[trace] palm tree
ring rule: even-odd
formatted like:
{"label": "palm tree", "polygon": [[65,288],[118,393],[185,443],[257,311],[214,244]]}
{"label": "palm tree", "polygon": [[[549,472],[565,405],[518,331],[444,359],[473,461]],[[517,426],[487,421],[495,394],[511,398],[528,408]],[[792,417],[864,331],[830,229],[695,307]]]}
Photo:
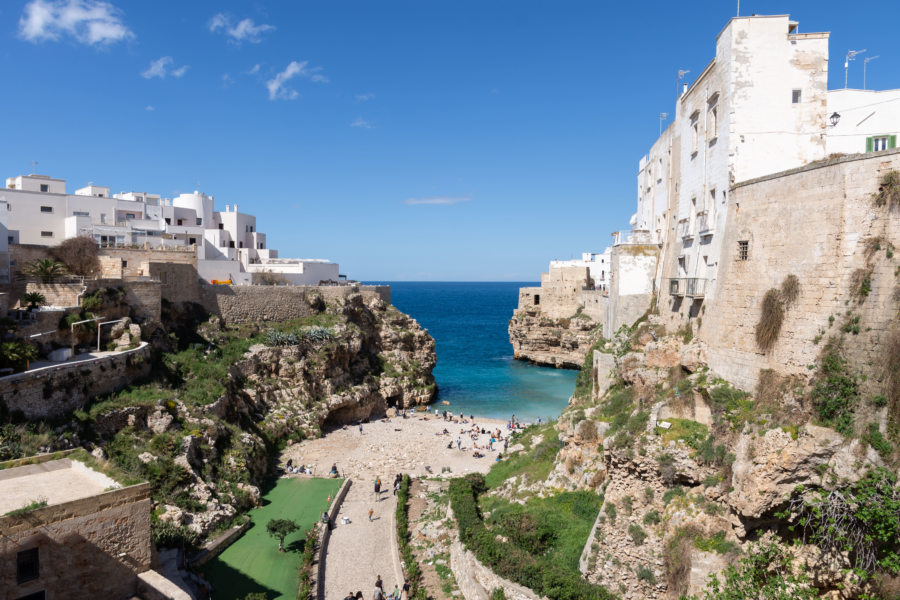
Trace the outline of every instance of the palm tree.
{"label": "palm tree", "polygon": [[64,264],[49,258],[44,259],[37,259],[26,264],[23,271],[26,275],[39,279],[43,283],[50,283],[66,274],[66,268]]}
{"label": "palm tree", "polygon": [[47,301],[44,295],[38,292],[30,292],[23,294],[21,299],[23,303],[27,303],[29,310],[33,310]]}

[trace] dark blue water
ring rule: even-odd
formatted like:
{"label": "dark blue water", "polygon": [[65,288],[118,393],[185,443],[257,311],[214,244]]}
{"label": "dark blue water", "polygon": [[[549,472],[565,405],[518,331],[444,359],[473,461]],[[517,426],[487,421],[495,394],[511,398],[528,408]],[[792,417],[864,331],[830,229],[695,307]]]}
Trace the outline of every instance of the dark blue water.
{"label": "dark blue water", "polygon": [[385,282],[391,285],[392,303],[400,310],[416,319],[435,338],[438,361],[434,373],[439,389],[438,404],[445,400],[451,403],[446,408],[454,412],[493,418],[507,419],[512,415],[527,421],[556,418],[566,405],[574,389],[575,371],[538,367],[514,360],[507,329],[509,319],[517,305],[519,287],[538,284],[506,282],[491,283],[429,282]]}

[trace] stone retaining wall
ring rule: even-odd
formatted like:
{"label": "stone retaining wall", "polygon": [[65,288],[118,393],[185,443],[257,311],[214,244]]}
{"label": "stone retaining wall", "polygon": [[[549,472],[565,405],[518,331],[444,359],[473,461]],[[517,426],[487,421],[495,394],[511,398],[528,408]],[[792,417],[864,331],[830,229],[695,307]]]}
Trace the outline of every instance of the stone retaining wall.
{"label": "stone retaining wall", "polygon": [[[320,541],[314,557],[314,564],[317,564],[317,569],[313,584],[312,596],[318,600],[325,600],[325,579],[327,550],[331,529],[320,522],[318,526],[322,529],[319,536]],[[340,507],[352,483],[351,479],[347,478],[342,485],[331,505],[328,512],[330,521],[335,523]]]}
{"label": "stone retaining wall", "polygon": [[[451,530],[454,538],[450,548],[450,565],[460,590],[466,600],[489,600],[492,590],[499,588],[503,589],[507,600],[543,600],[537,594],[525,587],[501,577],[479,561],[473,552],[467,550],[459,539],[457,529],[453,526]],[[448,504],[448,519],[454,520],[453,512]]]}
{"label": "stone retaining wall", "polygon": [[386,303],[390,304],[390,286],[272,286],[260,285],[238,286],[202,284],[200,290],[200,301],[204,308],[211,314],[218,316],[228,323],[236,323],[254,321],[284,321],[307,316],[316,312],[310,305],[315,294],[327,301],[340,299],[356,293],[366,296],[377,296]]}
{"label": "stone retaining wall", "polygon": [[151,367],[151,348],[147,343],[143,343],[137,348],[97,358],[50,366],[0,378],[0,399],[9,411],[20,411],[27,419],[50,419],[62,417],[84,407],[92,398],[113,393],[148,375]]}

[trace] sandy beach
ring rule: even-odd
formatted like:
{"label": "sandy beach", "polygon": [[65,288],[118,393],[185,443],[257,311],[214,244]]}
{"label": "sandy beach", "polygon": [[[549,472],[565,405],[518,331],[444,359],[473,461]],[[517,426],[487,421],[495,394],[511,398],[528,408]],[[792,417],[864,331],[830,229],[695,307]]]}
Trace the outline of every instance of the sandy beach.
{"label": "sandy beach", "polygon": [[[334,463],[342,476],[368,481],[380,476],[383,481],[392,481],[395,473],[407,473],[413,476],[426,477],[445,473],[451,477],[472,472],[487,472],[503,449],[503,441],[511,434],[505,421],[475,417],[474,423],[467,415],[462,423],[457,416],[452,423],[433,414],[411,412],[406,419],[396,416],[364,424],[361,433],[357,425],[348,426],[327,432],[322,438],[304,441],[288,447],[282,455],[282,464],[291,459],[293,464],[312,466],[313,476],[326,476]],[[495,435],[499,428],[501,436],[500,442],[495,441],[493,451],[488,449],[492,431]],[[485,457],[479,458],[473,456],[476,443]],[[476,435],[470,433],[476,425],[479,433]],[[459,438],[462,450],[456,449]],[[482,427],[487,433],[480,433]]]}

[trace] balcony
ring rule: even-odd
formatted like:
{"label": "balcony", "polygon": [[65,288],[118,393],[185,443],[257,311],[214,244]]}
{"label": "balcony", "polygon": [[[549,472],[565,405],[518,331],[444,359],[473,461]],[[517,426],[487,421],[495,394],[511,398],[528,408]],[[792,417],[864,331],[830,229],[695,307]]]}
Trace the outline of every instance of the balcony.
{"label": "balcony", "polygon": [[669,295],[676,296],[694,298],[704,298],[707,279],[703,278],[668,278]]}
{"label": "balcony", "polygon": [[691,226],[690,219],[685,218],[678,221],[677,228],[677,235],[684,240],[693,239],[693,233],[691,230]]}
{"label": "balcony", "polygon": [[701,236],[705,236],[712,235],[714,231],[714,221],[708,211],[702,211],[697,214],[698,234]]}

